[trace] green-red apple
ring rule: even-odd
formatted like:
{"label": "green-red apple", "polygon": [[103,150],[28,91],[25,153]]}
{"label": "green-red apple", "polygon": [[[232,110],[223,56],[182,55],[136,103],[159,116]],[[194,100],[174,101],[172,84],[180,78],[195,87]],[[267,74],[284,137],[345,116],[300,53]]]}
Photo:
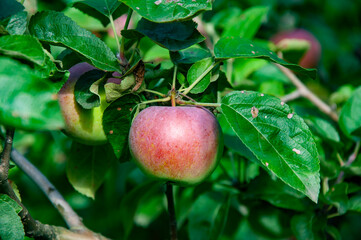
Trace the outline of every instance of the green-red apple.
{"label": "green-red apple", "polygon": [[106,143],[107,139],[102,126],[102,117],[105,109],[109,104],[105,100],[104,89],[100,90],[101,102],[100,106],[90,109],[84,109],[77,103],[74,94],[75,85],[80,76],[89,71],[95,69],[94,67],[87,63],[79,63],[69,69],[70,73],[69,79],[63,86],[59,92],[58,95],[59,102],[66,126],[64,130],[66,134],[79,142],[89,145],[98,145]]}
{"label": "green-red apple", "polygon": [[178,183],[182,185],[190,185],[199,183],[212,173],[220,159],[223,149],[223,135],[219,123],[211,112],[204,108],[200,107],[162,107],[150,107],[140,112],[133,122],[130,130],[129,139],[129,144],[132,155],[136,163],[146,174],[160,179]]}

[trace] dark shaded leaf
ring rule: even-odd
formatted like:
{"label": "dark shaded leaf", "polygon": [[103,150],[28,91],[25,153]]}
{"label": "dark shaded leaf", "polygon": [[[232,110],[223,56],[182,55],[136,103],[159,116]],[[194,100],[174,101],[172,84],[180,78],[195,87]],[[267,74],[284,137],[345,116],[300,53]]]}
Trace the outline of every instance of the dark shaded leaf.
{"label": "dark shaded leaf", "polygon": [[104,131],[110,143],[117,158],[121,161],[126,161],[129,159],[126,157],[129,150],[128,147],[128,137],[132,119],[132,113],[136,106],[140,101],[139,97],[135,95],[129,94],[118,99],[110,104],[106,109],[103,114],[103,125]]}
{"label": "dark shaded leaf", "polygon": [[126,12],[127,8],[123,6],[121,2],[117,0],[73,0],[69,3],[74,7],[91,16],[99,20],[100,20],[104,27],[105,27],[109,24],[110,20],[110,16],[111,16],[115,19],[119,17],[122,14]]}
{"label": "dark shaded leaf", "polygon": [[84,108],[87,109],[92,109],[92,108],[100,106],[100,100],[101,102],[100,96],[98,91],[99,85],[98,80],[100,80],[104,77],[105,73],[101,71],[95,69],[87,72],[82,75],[75,84],[74,93],[76,101]]}
{"label": "dark shaded leaf", "polygon": [[187,48],[197,43],[204,41],[205,39],[196,29],[197,24],[192,21],[181,22],[167,23],[157,23],[151,22],[143,18],[138,23],[136,30],[141,33],[148,37],[156,43],[165,48],[171,51],[176,51]]}
{"label": "dark shaded leaf", "polygon": [[22,4],[15,0],[1,0],[0,3],[0,20],[4,19],[13,15],[23,10],[24,8],[24,6]]}
{"label": "dark shaded leaf", "polygon": [[205,58],[209,58],[212,57],[212,56],[209,50],[207,49],[202,48],[196,45],[180,51],[171,51],[170,54],[171,59],[173,63],[178,64],[192,64]]}

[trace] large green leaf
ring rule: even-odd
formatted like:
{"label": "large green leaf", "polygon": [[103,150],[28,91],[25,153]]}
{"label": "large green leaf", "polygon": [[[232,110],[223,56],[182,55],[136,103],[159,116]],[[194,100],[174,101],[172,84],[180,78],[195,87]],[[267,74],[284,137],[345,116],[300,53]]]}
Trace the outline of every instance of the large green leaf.
{"label": "large green leaf", "polygon": [[111,15],[114,19],[118,17],[123,13],[125,13],[126,9],[125,7],[121,7],[122,3],[120,1],[116,0],[71,0],[67,2],[73,5],[72,6],[91,16],[100,20],[104,27],[110,22],[110,17]]}
{"label": "large green leaf", "polygon": [[142,18],[138,23],[136,30],[140,33],[148,37],[156,43],[165,48],[171,51],[176,51],[187,48],[197,43],[204,41],[205,39],[196,29],[197,24],[192,21],[181,22],[163,23],[154,23]]}
{"label": "large green leaf", "polygon": [[156,22],[168,22],[189,20],[204,11],[211,10],[212,8],[212,1],[206,0],[199,0],[195,1],[185,0],[147,0],[119,0],[131,8],[143,17],[151,21]]}
{"label": "large green leaf", "polygon": [[84,57],[86,61],[98,68],[107,71],[117,71],[121,72],[120,66],[116,57],[106,44],[90,32],[80,27],[72,20],[64,15],[63,13],[51,11],[46,11],[38,13],[32,17],[29,26],[29,32],[40,40],[52,44],[67,47],[78,53]]}
{"label": "large green leaf", "polygon": [[97,190],[103,182],[106,174],[116,161],[116,159],[114,155],[110,145],[108,144],[97,146],[90,146],[78,143],[74,141],[71,148],[71,153],[67,163],[67,169],[66,171],[69,181],[76,190],[84,195],[94,199]]}
{"label": "large green leaf", "polygon": [[0,20],[4,19],[21,11],[25,8],[24,7],[22,4],[15,0],[1,0],[0,3]]}
{"label": "large green leaf", "polygon": [[113,148],[115,155],[122,161],[127,161],[126,155],[128,151],[128,139],[129,131],[132,119],[132,113],[135,108],[136,104],[140,102],[139,96],[128,94],[118,99],[110,104],[106,109],[103,114],[103,127],[109,141]]}
{"label": "large green leaf", "polygon": [[23,240],[25,235],[23,226],[21,220],[21,219],[18,215],[18,214],[22,209],[16,202],[6,195],[0,194],[0,239],[5,240]]}
{"label": "large green leaf", "polygon": [[361,87],[358,87],[353,93],[353,94],[346,103],[343,107],[340,114],[339,124],[342,131],[349,137],[354,136],[360,137],[361,135],[361,111],[360,107],[361,103]]}
{"label": "large green leaf", "polygon": [[21,64],[14,60],[4,57],[0,57],[0,121],[2,124],[30,130],[50,129],[55,130],[60,129],[64,127],[64,122],[61,114],[59,105],[56,99],[56,88],[38,75],[38,72],[31,69],[26,65]]}
{"label": "large green leaf", "polygon": [[253,42],[247,39],[237,36],[235,37],[224,37],[219,40],[216,44],[214,49],[215,57],[220,60],[232,58],[256,58],[265,59],[275,63],[277,63],[291,69],[292,70],[300,72],[305,74],[312,78],[316,77],[316,69],[307,69],[303,68],[298,65],[287,62],[280,58],[273,52],[260,46]]}
{"label": "large green leaf", "polygon": [[320,187],[319,164],[317,149],[311,133],[304,121],[297,115],[285,104],[278,99],[270,96],[255,92],[241,91],[236,91],[229,94],[222,99],[221,109],[226,119],[236,134],[242,141],[254,154],[268,170],[272,172],[283,181],[290,186],[308,196],[312,201],[317,202]]}

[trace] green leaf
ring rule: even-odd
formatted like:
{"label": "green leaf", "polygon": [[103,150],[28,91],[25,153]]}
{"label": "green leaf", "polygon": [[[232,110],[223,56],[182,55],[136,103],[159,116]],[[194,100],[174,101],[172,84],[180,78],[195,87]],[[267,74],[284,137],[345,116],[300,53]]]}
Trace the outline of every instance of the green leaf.
{"label": "green leaf", "polygon": [[320,169],[317,150],[312,134],[302,119],[297,115],[293,113],[289,107],[278,99],[270,96],[254,92],[242,91],[241,92],[235,91],[225,96],[222,100],[221,109],[226,119],[236,134],[242,141],[262,163],[266,168],[291,187],[301,192],[317,203],[320,186],[320,180],[319,173]]}
{"label": "green leaf", "polygon": [[348,194],[348,184],[346,183],[339,183],[341,184],[337,184],[329,190],[325,196],[325,197],[329,204],[335,205],[338,210],[339,214],[344,214],[347,212],[349,204],[348,199],[347,192]]}
{"label": "green leaf", "polygon": [[121,224],[122,224],[124,231],[124,239],[127,239],[133,227],[134,222],[133,221],[136,212],[139,204],[141,200],[157,191],[163,183],[159,182],[149,181],[147,182],[134,188],[123,197],[121,201],[119,209],[120,209]]}
{"label": "green leaf", "polygon": [[90,146],[81,144],[74,141],[71,147],[71,153],[67,163],[67,167],[66,171],[69,181],[76,190],[84,195],[94,199],[97,190],[103,182],[108,171],[114,164],[116,160],[110,145],[108,144],[97,146]]}
{"label": "green leaf", "polygon": [[7,22],[6,31],[11,35],[21,35],[25,33],[27,29],[27,15],[28,15],[26,11],[22,11],[17,13],[16,14],[11,16],[8,23]]}
{"label": "green leaf", "polygon": [[172,51],[171,50],[170,55],[172,62],[178,65],[179,64],[192,64],[203,59],[211,57],[213,57],[208,49],[201,48],[201,47],[196,45],[180,51]]}
{"label": "green leaf", "polygon": [[127,5],[143,17],[151,21],[156,22],[166,22],[181,21],[190,20],[203,11],[207,11],[212,9],[212,1],[207,0],[187,1],[183,0],[179,1],[159,0],[119,0]]}
{"label": "green leaf", "polygon": [[99,20],[100,20],[104,27],[105,27],[109,24],[110,20],[110,16],[111,16],[115,19],[121,15],[122,14],[126,12],[126,8],[121,6],[122,4],[120,1],[116,0],[100,0],[102,1],[96,0],[71,0],[69,3],[74,7],[91,16]]}
{"label": "green leaf", "polygon": [[348,210],[353,211],[360,213],[361,213],[361,195],[358,195],[351,197],[348,202]]}
{"label": "green leaf", "polygon": [[[211,236],[211,231],[218,231],[222,229],[218,229],[213,228],[215,221],[220,210],[222,206],[222,197],[219,193],[213,192],[208,192],[201,195],[194,203],[189,213],[188,218],[189,223],[188,224],[188,235],[190,240],[208,240],[212,237],[217,237],[215,236]],[[229,203],[225,203],[226,205]],[[224,207],[227,208],[227,206]]]}
{"label": "green leaf", "polygon": [[136,106],[140,101],[139,97],[135,95],[129,94],[118,99],[110,104],[106,109],[103,114],[103,128],[116,156],[118,159],[122,157],[121,161],[125,161],[129,159],[124,157],[128,152],[128,137],[132,119],[132,113]]}
{"label": "green leaf", "polygon": [[289,63],[279,58],[275,53],[260,46],[247,39],[242,38],[237,36],[238,37],[223,37],[216,43],[214,51],[216,59],[222,60],[232,58],[256,58],[265,59],[275,63],[277,63],[298,72],[303,73],[314,79],[316,76],[316,69],[307,69],[303,68],[298,65]]}
{"label": "green leaf", "polygon": [[48,82],[40,77],[37,72],[31,69],[26,65],[21,64],[14,60],[4,57],[0,57],[0,121],[2,124],[29,130],[56,130],[64,128],[64,123],[56,97],[56,89]]}
{"label": "green leaf", "polygon": [[228,213],[230,208],[231,198],[231,194],[228,194],[223,201],[221,206],[218,211],[217,215],[212,225],[210,236],[210,240],[215,240],[219,239],[225,227],[228,217]]}
{"label": "green leaf", "polygon": [[40,66],[45,65],[46,57],[47,57],[39,41],[35,38],[31,36],[27,35],[22,35],[18,36],[14,35],[7,35],[9,36],[4,36],[0,38],[0,53],[10,56],[30,61]]}
{"label": "green leaf", "polygon": [[254,198],[258,198],[264,200],[268,202],[274,206],[281,208],[294,210],[299,211],[305,211],[307,206],[302,199],[304,195],[285,184],[279,180],[275,179],[276,180],[270,179],[269,175],[261,175],[255,179],[249,184],[247,194],[249,194]]}
{"label": "green leaf", "polygon": [[165,23],[154,23],[142,18],[138,23],[136,30],[149,38],[159,45],[171,51],[176,51],[187,48],[193,45],[201,42],[206,39],[198,32],[196,28],[197,24],[192,21],[181,22]]}
{"label": "green leaf", "polygon": [[255,35],[260,27],[262,22],[266,16],[269,10],[269,7],[261,6],[257,6],[250,8],[245,11],[240,15],[239,15],[238,19],[234,19],[235,21],[228,25],[222,34],[222,37],[229,36],[238,36],[243,38],[252,39]]}
{"label": "green leaf", "polygon": [[[201,60],[192,65],[187,74],[187,80],[189,84],[190,85],[198,79],[208,68],[212,66],[213,62],[213,58],[208,58]],[[195,94],[203,92],[209,85],[211,80],[211,72],[209,72],[205,77],[204,75],[203,79],[189,92]]]}
{"label": "green leaf", "polygon": [[23,225],[21,221],[21,219],[18,215],[18,214],[22,209],[16,202],[6,195],[0,194],[0,239],[5,240],[23,240],[25,235]]}
{"label": "green leaf", "polygon": [[22,4],[15,0],[1,0],[0,3],[0,20],[4,19],[13,15],[23,10],[24,8],[24,6]]}
{"label": "green leaf", "polygon": [[100,102],[101,100],[97,90],[94,92],[91,87],[95,85],[98,89],[99,87],[98,80],[102,80],[105,74],[103,71],[98,70],[94,69],[87,72],[82,75],[75,84],[74,93],[76,101],[85,109],[92,109],[92,108],[100,106]]}
{"label": "green leaf", "polygon": [[305,121],[312,130],[319,136],[324,139],[332,142],[339,143],[340,141],[340,137],[337,131],[334,126],[327,121],[323,119],[317,117],[311,116],[305,118]]}
{"label": "green leaf", "polygon": [[291,227],[296,239],[319,240],[324,239],[316,229],[315,225],[317,225],[317,221],[318,221],[316,216],[312,214],[302,214],[300,215],[296,215],[292,217],[291,222]]}
{"label": "green leaf", "polygon": [[348,137],[355,136],[360,137],[361,135],[360,129],[361,127],[361,111],[360,107],[361,103],[361,87],[358,87],[353,93],[353,95],[348,100],[344,106],[343,106],[340,114],[339,123],[341,129]]}
{"label": "green leaf", "polygon": [[32,17],[29,26],[29,32],[40,40],[52,44],[62,46],[69,48],[81,55],[85,58],[87,62],[102,70],[109,71],[117,71],[121,72],[121,69],[116,57],[106,44],[90,32],[80,27],[72,20],[64,15],[63,13],[51,11],[46,11],[38,13]]}
{"label": "green leaf", "polygon": [[4,194],[0,194],[0,201],[4,202],[8,204],[15,210],[16,214],[18,214],[22,211],[22,207],[15,201],[9,197],[10,196]]}

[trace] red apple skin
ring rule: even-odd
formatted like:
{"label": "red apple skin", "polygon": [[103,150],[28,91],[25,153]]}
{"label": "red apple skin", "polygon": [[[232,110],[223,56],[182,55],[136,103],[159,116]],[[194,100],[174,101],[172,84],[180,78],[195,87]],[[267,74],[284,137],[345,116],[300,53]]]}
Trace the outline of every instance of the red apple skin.
{"label": "red apple skin", "polygon": [[134,120],[131,127],[129,137],[129,144],[131,153],[136,163],[145,174],[159,179],[173,182],[182,185],[193,185],[199,183],[209,176],[216,167],[222,154],[223,148],[223,135],[219,124],[213,114],[206,109],[199,107],[172,107],[154,106],[141,111]]}
{"label": "red apple skin", "polygon": [[276,44],[285,39],[294,39],[305,40],[309,42],[310,46],[310,48],[301,59],[299,63],[299,65],[305,68],[313,68],[317,66],[321,56],[321,46],[319,42],[314,36],[314,35],[307,31],[303,29],[294,29],[296,30],[281,32],[277,34],[271,38],[271,41]]}
{"label": "red apple skin", "polygon": [[106,103],[104,94],[100,93],[101,97],[101,105],[92,109],[84,109],[77,103],[74,94],[75,85],[80,76],[87,72],[96,68],[87,63],[83,62],[75,65],[69,69],[70,74],[69,78],[58,93],[58,99],[63,117],[65,121],[65,126],[64,132],[73,139],[81,143],[89,145],[99,145],[107,143],[107,139],[102,126],[102,118],[104,110],[110,104]]}

